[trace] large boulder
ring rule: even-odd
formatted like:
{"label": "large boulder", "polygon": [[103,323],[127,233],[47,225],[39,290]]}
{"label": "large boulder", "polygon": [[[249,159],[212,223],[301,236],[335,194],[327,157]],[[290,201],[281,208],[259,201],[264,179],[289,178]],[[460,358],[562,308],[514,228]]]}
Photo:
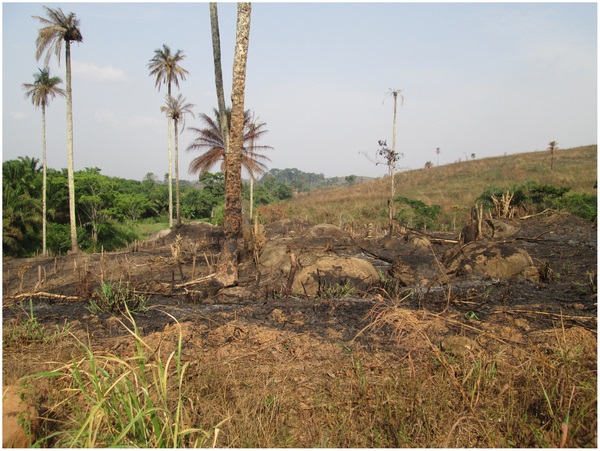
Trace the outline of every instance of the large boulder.
{"label": "large boulder", "polygon": [[373,283],[379,279],[379,274],[372,264],[364,260],[353,257],[341,257],[333,255],[319,258],[311,264],[300,269],[296,275],[292,287],[292,292],[312,296],[323,294],[323,290],[332,288],[339,284],[350,283],[352,287],[358,290],[365,290]]}
{"label": "large boulder", "polygon": [[31,446],[35,441],[35,435],[38,424],[38,412],[36,408],[22,399],[21,394],[21,390],[15,386],[3,386],[2,409],[2,448],[26,448]]}
{"label": "large boulder", "polygon": [[535,282],[539,281],[539,273],[528,253],[524,250],[504,243],[473,242],[457,250],[450,251],[444,258],[445,265],[449,273],[453,273],[459,276],[467,276],[486,277],[502,279],[525,279]]}

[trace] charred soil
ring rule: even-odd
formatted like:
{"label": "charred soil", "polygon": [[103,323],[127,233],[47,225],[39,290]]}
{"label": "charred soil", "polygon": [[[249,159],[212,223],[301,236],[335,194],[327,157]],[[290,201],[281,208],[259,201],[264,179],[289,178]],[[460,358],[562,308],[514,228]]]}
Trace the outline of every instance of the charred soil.
{"label": "charred soil", "polygon": [[[209,443],[224,447],[385,447],[426,446],[445,447],[597,446],[597,224],[568,215],[555,214],[510,222],[517,232],[498,241],[527,251],[538,273],[537,281],[452,274],[440,284],[405,286],[388,274],[394,258],[408,242],[402,235],[391,245],[385,238],[368,240],[345,233],[302,236],[312,225],[291,220],[267,226],[260,247],[250,246],[241,253],[239,286],[213,292],[207,282],[219,256],[222,230],[205,224],[190,224],[123,252],[67,255],[55,258],[3,259],[3,384],[18,385],[24,376],[54,369],[83,356],[81,342],[95,352],[125,357],[136,351],[131,322],[121,310],[92,311],[91,302],[100,298],[103,287],[125,287],[144,299],[144,308],[132,316],[152,358],[167,360],[182,336],[181,359],[189,363],[184,394],[189,403],[186,420],[212,433]],[[320,287],[318,297],[285,292],[286,270],[279,279],[256,268],[262,248],[278,242],[299,257],[301,267],[313,252],[367,260],[382,274],[380,279],[359,290],[348,285]],[[42,378],[28,388],[28,395],[42,414],[42,435],[57,431],[73,411],[56,407],[63,385]],[[61,339],[14,338],[22,323],[33,320],[50,336],[53,331],[65,331]],[[439,262],[452,247],[453,234],[433,234],[428,249]],[[53,446],[51,439],[41,445]]]}

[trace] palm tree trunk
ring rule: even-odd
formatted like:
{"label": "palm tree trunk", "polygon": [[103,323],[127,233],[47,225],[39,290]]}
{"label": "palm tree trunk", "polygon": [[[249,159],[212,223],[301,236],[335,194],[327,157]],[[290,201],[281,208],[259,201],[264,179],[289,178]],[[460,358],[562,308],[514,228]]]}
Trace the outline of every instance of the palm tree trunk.
{"label": "palm tree trunk", "polygon": [[229,151],[229,126],[224,97],[224,93],[221,60],[220,41],[220,37],[218,21],[218,11],[217,4],[211,1],[210,6],[211,32],[212,36],[215,80],[221,128],[225,153],[226,157]]}
{"label": "palm tree trunk", "polygon": [[168,119],[168,182],[169,204],[169,227],[173,227],[173,203],[172,180],[172,139],[171,124],[171,120],[168,116],[167,121]]}
{"label": "palm tree trunk", "polygon": [[74,254],[79,251],[77,240],[76,220],[75,211],[75,198],[74,175],[73,140],[72,102],[71,73],[70,41],[65,40],[66,58],[66,93],[67,115],[67,130],[68,164],[67,170],[68,180],[69,202],[70,225],[71,245],[71,250]]}
{"label": "palm tree trunk", "polygon": [[394,209],[393,209],[395,193],[395,173],[396,151],[396,131],[397,109],[397,99],[398,91],[393,91],[394,99],[393,129],[392,157],[390,166],[391,188],[389,208],[389,234],[391,235],[393,231],[393,225]]}
{"label": "palm tree trunk", "polygon": [[252,221],[253,217],[253,195],[254,177],[252,173],[250,175],[250,218]]}
{"label": "palm tree trunk", "polygon": [[175,174],[176,196],[176,215],[177,227],[181,227],[180,208],[180,189],[179,180],[178,157],[178,121],[174,119],[174,131],[175,135],[174,137],[175,143],[174,141],[175,147]]}
{"label": "palm tree trunk", "polygon": [[242,214],[241,191],[241,166],[243,142],[244,116],[244,99],[251,12],[251,3],[238,3],[236,42],[234,58],[233,74],[230,145],[229,155],[226,160],[225,185],[225,201],[224,232],[225,236],[214,280],[223,287],[234,286],[238,281],[238,241],[241,235]]}
{"label": "palm tree trunk", "polygon": [[47,173],[46,150],[46,124],[45,103],[42,103],[42,173],[43,177],[42,182],[42,255],[47,256],[47,233],[46,235],[47,227],[47,204],[46,200],[47,194]]}

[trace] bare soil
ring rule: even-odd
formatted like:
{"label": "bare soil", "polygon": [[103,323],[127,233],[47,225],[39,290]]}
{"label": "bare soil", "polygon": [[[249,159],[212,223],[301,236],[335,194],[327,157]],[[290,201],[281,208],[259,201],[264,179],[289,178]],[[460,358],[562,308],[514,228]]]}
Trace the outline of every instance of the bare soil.
{"label": "bare soil", "polygon": [[[462,417],[451,417],[463,395],[458,387],[439,408],[449,416],[429,425],[414,423],[411,440],[396,435],[393,441],[380,423],[350,440],[331,430],[326,439],[320,431],[328,425],[310,423],[316,409],[324,409],[317,398],[324,393],[335,393],[345,387],[362,399],[372,396],[356,376],[358,360],[362,377],[374,384],[399,377],[419,379],[421,397],[427,392],[427,378],[442,352],[450,351],[454,359],[493,357],[507,364],[522,361],[522,355],[542,354],[558,343],[570,349],[579,347],[592,372],[597,361],[597,301],[596,294],[597,248],[596,224],[568,215],[556,214],[512,222],[521,230],[509,241],[528,252],[540,272],[540,283],[518,280],[479,280],[454,278],[448,284],[428,289],[395,290],[382,285],[341,297],[286,297],[267,277],[258,277],[251,251],[242,253],[239,286],[214,292],[207,283],[189,283],[211,274],[220,246],[222,230],[205,224],[187,224],[165,236],[122,252],[68,255],[55,258],[3,259],[3,327],[29,314],[29,299],[33,299],[34,318],[48,330],[68,324],[73,335],[96,349],[123,355],[133,352],[133,341],[120,321],[124,318],[118,311],[92,315],[87,307],[103,283],[122,281],[147,297],[149,310],[134,315],[141,334],[164,357],[175,348],[178,331],[183,330],[185,359],[193,363],[198,371],[233,378],[228,390],[230,403],[241,403],[247,391],[260,392],[264,399],[275,392],[281,399],[282,423],[276,429],[285,437],[257,438],[257,444],[242,440],[234,419],[222,427],[221,446],[282,446],[289,439],[294,446],[529,446],[557,446],[561,436],[549,431],[542,443],[533,431],[504,431],[501,439],[483,433],[498,426],[481,426],[493,421],[476,407],[501,400],[512,388],[495,387],[498,400],[471,400],[471,411],[480,423],[469,430],[460,424]],[[70,343],[3,346],[3,384],[15,384],[23,376],[53,367],[49,362],[68,362],[78,350]],[[362,252],[365,240],[358,236],[353,243],[322,243],[330,252],[366,258],[385,274],[390,262]],[[592,418],[585,418],[567,445],[596,446],[597,409],[590,409]],[[267,240],[284,240],[292,233],[307,228],[309,224],[285,222],[266,227]],[[172,246],[180,235],[180,263],[173,258]],[[204,416],[216,422],[228,413],[212,410]],[[433,244],[437,256],[445,254],[451,244]],[[451,343],[459,337],[471,343],[453,351]],[[42,403],[50,396],[41,385],[38,401]],[[541,409],[531,405],[528,414],[541,416]],[[375,410],[381,401],[375,397],[369,401]],[[433,234],[439,238],[457,238],[451,234]],[[206,389],[192,396],[207,398]],[[395,317],[388,315],[395,308],[402,313]],[[456,372],[450,379],[467,380]]]}

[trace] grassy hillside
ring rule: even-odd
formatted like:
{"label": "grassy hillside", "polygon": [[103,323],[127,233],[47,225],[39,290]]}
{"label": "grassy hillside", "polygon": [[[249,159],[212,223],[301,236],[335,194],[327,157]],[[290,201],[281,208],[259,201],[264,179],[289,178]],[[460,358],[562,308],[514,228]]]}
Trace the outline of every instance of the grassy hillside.
{"label": "grassy hillside", "polygon": [[[461,225],[468,219],[470,207],[488,186],[507,188],[530,181],[558,187],[570,187],[572,193],[596,194],[595,184],[597,179],[597,145],[586,146],[555,151],[554,171],[550,171],[550,154],[544,151],[467,161],[426,169],[413,170],[396,174],[396,195],[419,200],[429,205],[438,205],[442,207],[440,219],[443,228],[451,228],[456,215],[456,223]],[[385,225],[390,184],[388,178],[384,177],[375,181],[358,185],[325,189],[299,194],[292,200],[273,206],[264,207],[261,213],[266,222],[282,218],[291,218],[305,220],[315,223],[325,222],[348,228],[363,228],[370,222],[379,227]],[[396,209],[403,207],[397,204]]]}

